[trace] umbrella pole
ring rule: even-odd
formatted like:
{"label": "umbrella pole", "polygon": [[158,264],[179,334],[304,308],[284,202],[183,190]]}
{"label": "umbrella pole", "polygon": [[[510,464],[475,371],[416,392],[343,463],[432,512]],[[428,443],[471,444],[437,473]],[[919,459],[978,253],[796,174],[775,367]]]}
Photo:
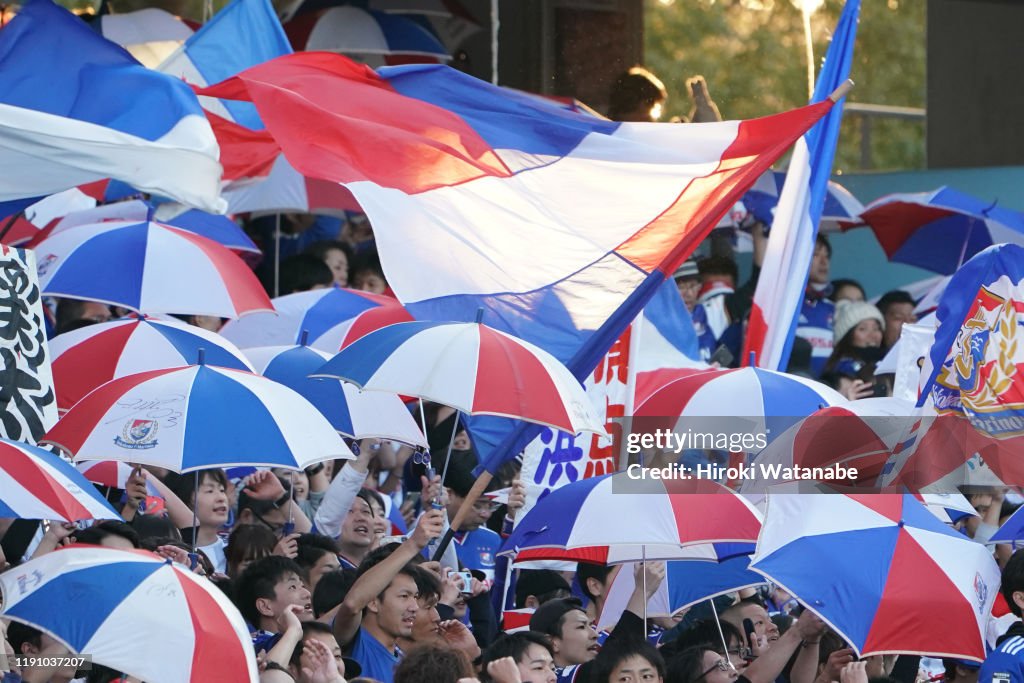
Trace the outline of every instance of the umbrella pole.
{"label": "umbrella pole", "polygon": [[280,250],[281,228],[281,215],[276,213],[275,219],[274,244],[275,242],[274,258],[273,294],[275,298],[279,296],[280,272]]}
{"label": "umbrella pole", "polygon": [[493,479],[493,475],[485,470],[478,478],[464,500],[451,523],[449,529],[441,540],[432,559],[438,562],[453,539],[455,531],[457,531],[475,503]]}
{"label": "umbrella pole", "polygon": [[[957,270],[963,265],[964,259],[970,238],[973,232],[975,220],[973,218],[969,223],[969,227],[961,251],[958,261]],[[1,233],[0,237],[2,237]]]}
{"label": "umbrella pole", "polygon": [[725,640],[718,614],[714,603],[713,598],[709,598],[709,603],[711,607],[720,639],[723,645],[723,651],[725,654],[726,659],[730,667],[735,671],[735,666],[732,662],[729,654],[728,645]]}
{"label": "umbrella pole", "polygon": [[441,485],[443,488],[447,472],[449,468],[454,441],[458,431],[459,420],[460,416],[460,411],[456,410],[454,414],[454,422],[449,444],[447,449],[446,456],[441,478]]}
{"label": "umbrella pole", "polygon": [[[10,217],[4,225],[2,229],[0,229],[0,241],[5,237],[19,217],[23,215],[24,211],[19,211]],[[0,13],[2,13],[1,9]]]}
{"label": "umbrella pole", "polygon": [[499,37],[500,20],[499,15],[499,0],[491,0],[491,47],[492,53],[491,58],[492,77],[491,81],[493,85],[498,85]]}
{"label": "umbrella pole", "polygon": [[198,530],[197,512],[199,481],[199,470],[197,469],[194,473],[194,487],[193,504],[192,541],[192,553],[197,554]]}
{"label": "umbrella pole", "polygon": [[648,607],[647,586],[646,561],[646,544],[641,544],[642,564],[643,569],[642,574],[643,593],[644,597],[643,602],[643,615],[642,638],[646,641],[647,633]]}

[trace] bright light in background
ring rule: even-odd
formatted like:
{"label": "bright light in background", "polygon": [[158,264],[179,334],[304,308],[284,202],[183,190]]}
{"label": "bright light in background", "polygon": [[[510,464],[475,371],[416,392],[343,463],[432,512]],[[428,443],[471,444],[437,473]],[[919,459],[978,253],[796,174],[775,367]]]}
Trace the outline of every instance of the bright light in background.
{"label": "bright light in background", "polygon": [[790,0],[794,7],[808,14],[812,14],[821,8],[824,4],[824,0]]}

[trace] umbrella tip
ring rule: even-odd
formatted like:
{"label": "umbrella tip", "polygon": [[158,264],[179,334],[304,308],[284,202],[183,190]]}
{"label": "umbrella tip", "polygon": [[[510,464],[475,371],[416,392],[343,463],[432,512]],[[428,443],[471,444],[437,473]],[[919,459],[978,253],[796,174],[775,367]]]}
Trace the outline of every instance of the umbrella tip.
{"label": "umbrella tip", "polygon": [[205,365],[205,347],[199,347],[197,354],[197,365]]}
{"label": "umbrella tip", "polygon": [[299,343],[300,346],[308,346],[308,341],[309,333],[308,329],[303,329],[300,336]]}
{"label": "umbrella tip", "polygon": [[484,313],[484,309],[485,308],[481,307],[477,309],[475,322],[477,323],[481,323]]}

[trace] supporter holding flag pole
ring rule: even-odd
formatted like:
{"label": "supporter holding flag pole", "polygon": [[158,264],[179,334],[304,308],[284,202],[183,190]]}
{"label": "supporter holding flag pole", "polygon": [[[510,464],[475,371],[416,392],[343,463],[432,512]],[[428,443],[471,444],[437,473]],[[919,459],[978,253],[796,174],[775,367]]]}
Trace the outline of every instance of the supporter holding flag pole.
{"label": "supporter holding flag pole", "polygon": [[[251,101],[290,164],[300,173],[345,185],[371,219],[388,284],[414,317],[423,320],[472,321],[482,306],[485,323],[538,345],[566,364],[577,379],[587,376],[655,292],[756,179],[846,93],[847,85],[823,102],[762,119],[684,125],[612,122],[550,109],[525,96],[503,90],[446,67],[426,65],[384,68],[378,74],[341,56],[322,53],[296,53],[256,66],[225,82],[199,90],[200,95]],[[475,445],[485,456],[484,468],[491,472],[520,451],[540,431],[501,417],[489,433],[475,418],[470,425]],[[314,141],[308,130],[324,132]]]}
{"label": "supporter holding flag pole", "polygon": [[[766,369],[784,371],[787,366],[802,307],[840,127],[844,104],[840,100],[821,121],[796,143],[774,218],[748,324],[742,357],[745,363]],[[822,101],[848,78],[852,62],[861,0],[847,0],[832,38],[811,102]]]}

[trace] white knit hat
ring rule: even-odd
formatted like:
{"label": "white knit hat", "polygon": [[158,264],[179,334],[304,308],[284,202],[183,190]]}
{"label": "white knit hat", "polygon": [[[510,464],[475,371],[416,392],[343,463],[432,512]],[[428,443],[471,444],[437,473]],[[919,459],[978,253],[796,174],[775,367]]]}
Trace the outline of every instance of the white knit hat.
{"label": "white knit hat", "polygon": [[841,300],[836,305],[834,317],[834,343],[838,344],[848,332],[857,326],[860,322],[871,319],[878,321],[884,332],[885,324],[883,315],[874,305],[860,301]]}

